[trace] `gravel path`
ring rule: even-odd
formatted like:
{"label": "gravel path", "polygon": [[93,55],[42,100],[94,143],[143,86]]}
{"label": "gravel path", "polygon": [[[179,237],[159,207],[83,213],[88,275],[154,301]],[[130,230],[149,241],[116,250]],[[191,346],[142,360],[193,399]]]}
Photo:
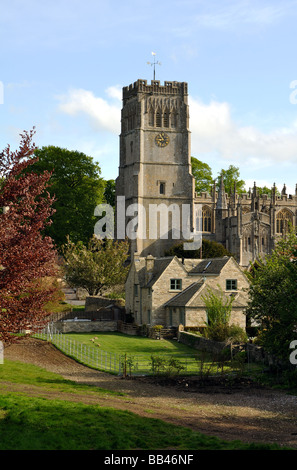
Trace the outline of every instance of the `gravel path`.
{"label": "gravel path", "polygon": [[[146,379],[125,379],[94,370],[84,366],[65,356],[52,345],[43,341],[30,339],[23,342],[7,347],[4,353],[4,359],[16,360],[37,365],[56,373],[67,379],[80,383],[90,384],[106,389],[124,392],[124,396],[101,395],[97,397],[92,394],[70,395],[66,398],[63,393],[63,399],[75,400],[87,403],[96,403],[100,405],[130,411],[146,417],[161,419],[168,422],[189,427],[200,432],[226,440],[240,440],[244,442],[271,443],[297,448],[297,397],[278,391],[246,385],[233,390],[221,388],[198,388],[188,380],[176,385],[162,385]],[[31,395],[41,392],[31,387]],[[21,385],[14,385],[12,389],[20,389]],[[54,396],[52,392],[46,395]]]}

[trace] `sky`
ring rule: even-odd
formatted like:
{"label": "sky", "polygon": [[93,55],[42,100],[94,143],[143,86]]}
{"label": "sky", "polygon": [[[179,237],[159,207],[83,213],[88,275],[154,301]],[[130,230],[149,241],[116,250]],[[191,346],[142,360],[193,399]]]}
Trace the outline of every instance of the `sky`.
{"label": "sky", "polygon": [[52,145],[83,152],[99,163],[103,179],[115,179],[118,174],[122,88],[140,79],[153,80],[153,66],[149,64],[156,60],[156,79],[161,81],[179,81],[188,83],[191,139],[191,155],[206,163],[211,167],[214,178],[231,164],[238,167],[247,189],[254,185],[271,187],[275,183],[280,191],[285,183],[289,194],[295,194],[297,179],[297,0],[147,0],[143,2],[131,0],[0,0],[0,150],[9,144],[13,150],[18,148],[21,132],[36,127],[35,142],[38,147]]}

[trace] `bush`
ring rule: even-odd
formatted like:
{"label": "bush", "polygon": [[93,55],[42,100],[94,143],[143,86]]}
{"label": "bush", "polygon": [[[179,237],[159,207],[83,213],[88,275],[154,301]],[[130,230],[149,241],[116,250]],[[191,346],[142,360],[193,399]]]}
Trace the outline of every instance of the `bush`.
{"label": "bush", "polygon": [[204,335],[207,339],[210,339],[215,341],[222,342],[226,341],[234,343],[243,343],[247,342],[247,335],[244,330],[240,327],[236,325],[229,325],[223,322],[217,322],[212,325],[209,325],[205,328]]}
{"label": "bush", "polygon": [[207,339],[210,339],[214,341],[222,342],[228,339],[229,331],[230,327],[225,323],[221,323],[217,322],[215,324],[209,325],[205,328],[204,335]]}
{"label": "bush", "polygon": [[173,377],[177,375],[183,370],[185,369],[185,367],[179,360],[174,358],[174,357],[167,358],[158,356],[153,356],[152,354],[151,359],[151,369],[154,375],[164,375],[168,377]]}

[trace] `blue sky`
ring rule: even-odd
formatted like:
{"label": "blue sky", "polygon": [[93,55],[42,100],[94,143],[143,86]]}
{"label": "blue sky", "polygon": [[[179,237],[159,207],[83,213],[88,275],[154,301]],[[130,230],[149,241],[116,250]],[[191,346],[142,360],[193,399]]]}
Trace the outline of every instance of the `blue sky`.
{"label": "blue sky", "polygon": [[153,60],[152,51],[161,65],[156,65],[156,78],[162,82],[172,80],[188,82],[192,155],[209,164],[215,177],[231,164],[240,167],[240,177],[245,180],[247,188],[254,184],[272,186],[274,181],[280,190],[285,182],[289,193],[294,193],[297,180],[297,103],[297,56],[296,47],[297,1],[253,0],[170,0],[123,1],[117,0],[0,0],[0,116],[0,150],[10,144],[13,149],[18,146],[20,132],[36,127],[36,146],[54,145],[83,152],[99,161],[104,179],[116,178],[118,170],[121,97],[121,88],[139,79],[153,79],[153,68],[146,63]]}

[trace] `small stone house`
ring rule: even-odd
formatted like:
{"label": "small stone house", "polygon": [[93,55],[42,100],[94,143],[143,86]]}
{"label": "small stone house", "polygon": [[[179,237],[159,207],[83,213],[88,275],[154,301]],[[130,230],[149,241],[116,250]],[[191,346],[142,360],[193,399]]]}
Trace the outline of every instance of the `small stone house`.
{"label": "small stone house", "polygon": [[247,305],[247,291],[249,284],[245,274],[233,257],[227,257],[208,259],[180,259],[176,257],[170,257],[156,258],[150,255],[143,257],[135,255],[130,267],[126,282],[126,313],[132,314],[136,324],[141,325],[145,324],[150,326],[159,325],[166,327],[176,327],[181,324],[185,327],[203,327],[207,321],[207,312],[203,297],[207,295],[209,289],[216,293],[223,291],[224,295],[235,297],[232,308],[230,323],[246,328],[246,317],[244,312]]}

